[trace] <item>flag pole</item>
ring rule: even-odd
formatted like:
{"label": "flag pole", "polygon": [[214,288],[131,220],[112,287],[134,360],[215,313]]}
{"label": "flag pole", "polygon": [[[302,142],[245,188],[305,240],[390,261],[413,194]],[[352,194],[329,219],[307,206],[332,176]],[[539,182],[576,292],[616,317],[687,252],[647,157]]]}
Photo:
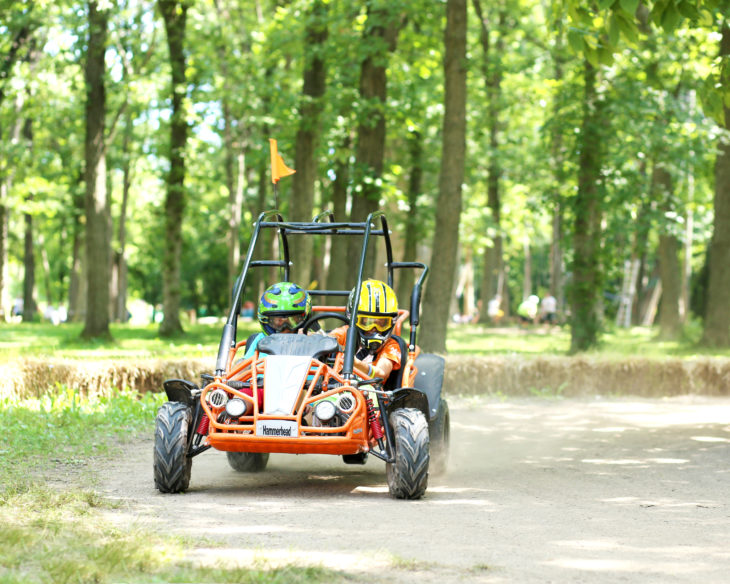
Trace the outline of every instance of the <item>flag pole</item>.
{"label": "flag pole", "polygon": [[272,181],[274,188],[275,209],[279,210],[279,197],[278,182],[282,176],[288,176],[297,172],[293,169],[287,167],[280,155],[278,153],[277,141],[274,139],[269,139],[270,147]]}

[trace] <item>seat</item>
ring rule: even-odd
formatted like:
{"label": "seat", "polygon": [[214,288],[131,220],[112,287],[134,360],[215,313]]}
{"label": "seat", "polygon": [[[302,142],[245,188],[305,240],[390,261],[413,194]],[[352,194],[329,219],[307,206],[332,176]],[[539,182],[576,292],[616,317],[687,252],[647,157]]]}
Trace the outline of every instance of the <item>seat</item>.
{"label": "seat", "polygon": [[271,355],[278,355],[301,356],[311,357],[320,361],[328,355],[336,352],[340,349],[337,340],[333,337],[318,335],[274,334],[264,338],[259,342],[258,347],[259,352],[265,353]]}
{"label": "seat", "polygon": [[383,386],[385,390],[393,390],[402,387],[403,377],[406,361],[408,357],[408,350],[406,342],[399,336],[393,335],[390,337],[398,342],[401,354],[401,365],[399,369],[393,371]]}

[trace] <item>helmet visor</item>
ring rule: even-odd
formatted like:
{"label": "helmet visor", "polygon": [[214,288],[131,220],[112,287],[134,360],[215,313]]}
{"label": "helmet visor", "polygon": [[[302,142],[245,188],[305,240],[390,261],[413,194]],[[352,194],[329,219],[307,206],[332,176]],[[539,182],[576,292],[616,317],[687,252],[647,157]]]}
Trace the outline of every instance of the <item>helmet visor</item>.
{"label": "helmet visor", "polygon": [[268,325],[277,333],[282,332],[286,330],[293,331],[297,330],[303,323],[306,317],[305,313],[299,313],[299,314],[275,316],[270,316],[268,320]]}
{"label": "helmet visor", "polygon": [[364,331],[371,331],[375,330],[382,333],[389,331],[393,325],[393,316],[371,316],[359,315],[357,318],[357,327]]}

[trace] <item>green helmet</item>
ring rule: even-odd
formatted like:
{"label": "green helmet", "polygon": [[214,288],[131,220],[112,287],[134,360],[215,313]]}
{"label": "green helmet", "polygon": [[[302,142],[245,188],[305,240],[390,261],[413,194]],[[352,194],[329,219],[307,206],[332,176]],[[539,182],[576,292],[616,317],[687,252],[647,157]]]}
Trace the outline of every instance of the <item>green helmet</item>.
{"label": "green helmet", "polygon": [[261,297],[258,307],[258,319],[265,333],[270,334],[278,333],[287,330],[294,332],[300,329],[305,323],[311,312],[311,299],[306,290],[291,282],[279,282],[268,287]]}

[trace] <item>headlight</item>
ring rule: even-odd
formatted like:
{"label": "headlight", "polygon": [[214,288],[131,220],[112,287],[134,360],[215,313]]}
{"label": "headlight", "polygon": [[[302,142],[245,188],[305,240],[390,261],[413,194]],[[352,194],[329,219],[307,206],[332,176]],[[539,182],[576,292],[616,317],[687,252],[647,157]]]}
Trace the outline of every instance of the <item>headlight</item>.
{"label": "headlight", "polygon": [[233,398],[227,402],[225,409],[227,415],[232,418],[237,418],[243,415],[246,411],[247,407],[246,403],[243,399],[239,398]]}
{"label": "headlight", "polygon": [[333,418],[336,412],[336,408],[335,404],[331,401],[327,400],[323,400],[318,403],[315,408],[314,413],[317,418],[322,422],[326,422]]}
{"label": "headlight", "polygon": [[207,394],[206,398],[209,405],[215,408],[221,408],[225,406],[228,401],[228,394],[222,389],[218,388]]}

